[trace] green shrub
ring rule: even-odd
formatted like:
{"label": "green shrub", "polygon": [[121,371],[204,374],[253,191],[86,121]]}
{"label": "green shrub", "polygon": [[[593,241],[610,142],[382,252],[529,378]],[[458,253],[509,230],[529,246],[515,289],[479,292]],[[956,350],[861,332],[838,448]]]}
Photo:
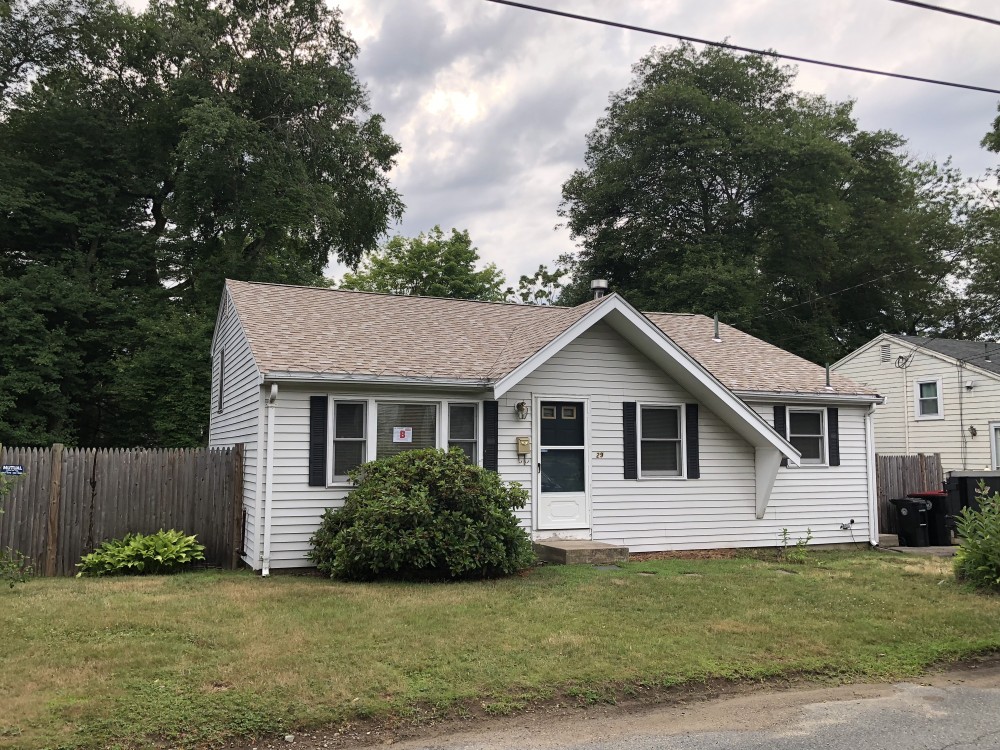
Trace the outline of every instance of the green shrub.
{"label": "green shrub", "polygon": [[363,465],[350,476],[357,486],[347,497],[343,508],[326,510],[320,528],[312,538],[311,558],[322,572],[345,580],[447,580],[495,577],[512,574],[534,562],[530,541],[511,511],[524,506],[528,496],[518,483],[504,483],[497,474],[467,463],[462,450],[413,450]]}
{"label": "green shrub", "polygon": [[1000,590],[1000,493],[989,495],[986,483],[981,481],[976,493],[981,510],[963,509],[956,519],[957,531],[962,540],[955,557],[955,572],[958,579],[967,581],[976,587],[996,590]]}
{"label": "green shrub", "polygon": [[161,531],[150,535],[128,534],[123,538],[104,542],[93,552],[84,556],[76,566],[80,569],[77,576],[92,575],[146,575],[174,573],[193,562],[204,560],[204,545],[197,543],[195,534],[189,536],[178,530]]}

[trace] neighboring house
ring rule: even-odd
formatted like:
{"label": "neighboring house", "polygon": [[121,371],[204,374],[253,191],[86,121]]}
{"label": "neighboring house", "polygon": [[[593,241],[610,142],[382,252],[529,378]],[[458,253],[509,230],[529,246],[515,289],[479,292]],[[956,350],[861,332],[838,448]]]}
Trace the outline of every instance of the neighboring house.
{"label": "neighboring house", "polygon": [[212,347],[213,365],[212,446],[246,443],[245,508],[246,512],[245,561],[255,569],[308,566],[309,541],[325,508],[339,506],[350,489],[347,472],[364,461],[418,447],[458,446],[474,461],[524,485],[532,499],[518,516],[534,539],[591,539],[645,551],[778,545],[786,527],[793,541],[812,531],[813,543],[874,543],[877,539],[870,412],[881,397],[839,375],[827,387],[824,369],[725,325],[716,340],[711,319],[696,315],[642,314],[615,293],[573,308],[547,307],[401,296],[227,281]]}
{"label": "neighboring house", "polygon": [[883,334],[840,360],[832,369],[883,394],[887,400],[875,412],[876,442],[880,454],[940,453],[944,471],[962,470],[1000,469],[1000,343],[941,339],[902,335]]}

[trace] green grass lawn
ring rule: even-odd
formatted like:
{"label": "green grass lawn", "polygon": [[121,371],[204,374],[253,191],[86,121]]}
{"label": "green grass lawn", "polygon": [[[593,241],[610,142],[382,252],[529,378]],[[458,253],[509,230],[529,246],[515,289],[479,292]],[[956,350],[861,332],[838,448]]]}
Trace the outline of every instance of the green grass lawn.
{"label": "green grass lawn", "polygon": [[449,708],[472,699],[498,711],[557,694],[593,695],[637,685],[668,685],[714,677],[767,677],[792,673],[883,679],[915,674],[932,662],[1000,648],[1000,597],[974,594],[952,582],[949,562],[872,553],[813,553],[808,565],[792,566],[750,558],[637,562],[615,571],[581,567],[547,567],[508,581],[459,584],[341,584],[318,578],[206,572],[144,579],[37,579],[0,595],[0,747],[140,746],[152,737],[183,745],[256,733],[291,730],[357,718],[406,713],[417,706]]}

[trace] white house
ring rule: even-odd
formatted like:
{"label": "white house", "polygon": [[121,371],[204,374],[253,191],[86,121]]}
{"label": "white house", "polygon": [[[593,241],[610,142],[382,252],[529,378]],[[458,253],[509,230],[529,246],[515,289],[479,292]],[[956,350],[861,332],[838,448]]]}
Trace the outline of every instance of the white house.
{"label": "white house", "polygon": [[832,369],[884,395],[886,400],[875,412],[874,419],[879,453],[891,454],[940,453],[944,470],[1000,470],[1000,343],[882,334],[833,365]]}
{"label": "white house", "polygon": [[524,485],[532,499],[519,518],[534,539],[588,539],[646,551],[777,545],[785,528],[794,540],[812,532],[813,544],[877,542],[871,413],[880,395],[837,374],[827,386],[824,369],[725,325],[715,332],[712,319],[694,315],[642,314],[616,293],[570,309],[403,296],[227,281],[213,341],[212,447],[245,443],[245,562],[257,570],[308,566],[309,541],[325,508],[339,506],[350,489],[346,472],[361,462],[412,448],[459,446],[476,462]]}

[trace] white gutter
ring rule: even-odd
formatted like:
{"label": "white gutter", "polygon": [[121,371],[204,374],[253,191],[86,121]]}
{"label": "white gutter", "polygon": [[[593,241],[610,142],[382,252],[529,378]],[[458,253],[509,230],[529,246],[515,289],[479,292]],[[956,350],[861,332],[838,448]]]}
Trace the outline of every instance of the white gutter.
{"label": "white gutter", "polygon": [[280,372],[268,371],[265,378],[270,382],[297,383],[313,384],[317,382],[343,384],[348,383],[357,383],[365,385],[396,385],[445,387],[461,387],[485,390],[493,383],[482,378],[458,378],[427,376],[386,376],[367,374],[323,373],[324,372],[292,371]]}
{"label": "white gutter", "polygon": [[734,390],[733,392],[744,401],[766,403],[840,403],[857,405],[858,404],[882,404],[885,400],[884,396],[873,394],[814,393],[795,391],[768,391]]}
{"label": "white gutter", "polygon": [[272,501],[273,479],[274,433],[274,425],[276,413],[276,401],[278,393],[278,385],[272,383],[267,401],[267,422],[265,483],[263,543],[263,557],[261,573],[263,577],[269,576],[271,544],[271,529],[273,506]]}
{"label": "white gutter", "polygon": [[878,546],[879,540],[879,513],[876,483],[876,458],[874,428],[874,422],[873,417],[876,404],[872,404],[866,413],[864,419],[866,442],[866,461],[867,465],[866,476],[869,500],[869,518],[870,542],[872,546]]}

